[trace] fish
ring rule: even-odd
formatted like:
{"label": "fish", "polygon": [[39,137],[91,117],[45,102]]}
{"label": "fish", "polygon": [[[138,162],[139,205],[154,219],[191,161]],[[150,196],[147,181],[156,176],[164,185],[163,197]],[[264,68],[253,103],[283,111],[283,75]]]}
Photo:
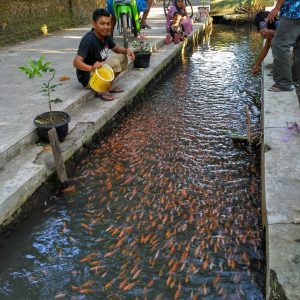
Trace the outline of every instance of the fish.
{"label": "fish", "polygon": [[138,282],[139,281],[134,281],[136,282],[133,282],[127,285],[123,288],[123,291],[127,291],[133,288]]}
{"label": "fish", "polygon": [[97,292],[95,291],[97,290],[87,289],[81,289],[80,288],[79,293],[84,294],[89,294]]}
{"label": "fish", "polygon": [[180,297],[181,293],[181,282],[179,282],[178,288],[175,293],[174,298],[174,300],[178,299]]}
{"label": "fish", "polygon": [[109,257],[113,256],[116,252],[116,250],[109,252],[104,255],[104,257]]}
{"label": "fish", "polygon": [[61,293],[56,294],[54,298],[55,299],[59,299],[66,298],[64,297],[68,294],[65,292],[59,292]]}

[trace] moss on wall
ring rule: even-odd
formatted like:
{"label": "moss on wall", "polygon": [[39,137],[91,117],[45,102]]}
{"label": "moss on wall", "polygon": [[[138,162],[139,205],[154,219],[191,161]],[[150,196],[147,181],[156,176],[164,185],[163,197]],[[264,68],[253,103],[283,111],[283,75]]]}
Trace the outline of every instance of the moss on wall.
{"label": "moss on wall", "polygon": [[106,1],[104,0],[54,0],[50,1],[44,0],[11,0],[13,1],[0,0],[0,46],[26,40],[33,37],[41,35],[47,31],[50,32],[65,28],[90,22],[91,20],[92,11],[96,8],[101,7],[105,7]]}

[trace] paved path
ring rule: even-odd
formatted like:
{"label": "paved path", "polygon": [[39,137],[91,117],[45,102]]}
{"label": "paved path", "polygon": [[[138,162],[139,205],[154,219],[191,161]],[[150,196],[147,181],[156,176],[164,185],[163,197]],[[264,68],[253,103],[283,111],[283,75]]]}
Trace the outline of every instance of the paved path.
{"label": "paved path", "polygon": [[[263,84],[263,110],[262,110],[264,134],[264,146],[262,150],[262,171],[263,203],[264,208],[263,213],[263,217],[266,228],[267,258],[268,263],[267,267],[271,274],[267,273],[267,283],[272,289],[267,291],[271,293],[272,299],[285,299],[280,293],[280,285],[288,299],[292,299],[296,300],[300,299],[300,182],[300,161],[299,157],[300,141],[300,135],[288,130],[286,122],[295,122],[300,126],[300,115],[299,102],[295,91],[291,92],[274,93],[267,90],[273,83],[272,77],[267,76],[271,69],[264,69]],[[265,61],[266,66],[272,62],[271,50]],[[276,277],[277,277],[279,285],[277,284]]]}

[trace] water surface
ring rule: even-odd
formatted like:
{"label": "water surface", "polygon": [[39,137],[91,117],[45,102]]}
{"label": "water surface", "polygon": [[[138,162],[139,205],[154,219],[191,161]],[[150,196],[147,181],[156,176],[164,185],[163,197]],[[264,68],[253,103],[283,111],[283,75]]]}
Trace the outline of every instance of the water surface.
{"label": "water surface", "polygon": [[173,68],[164,81],[159,83],[147,98],[140,102],[113,133],[105,141],[101,140],[70,174],[72,185],[64,194],[43,198],[43,207],[37,208],[27,220],[8,238],[1,241],[0,299],[264,299],[264,269],[263,234],[261,220],[259,155],[235,144],[227,133],[231,131],[245,132],[245,106],[250,107],[252,127],[258,127],[260,114],[253,102],[259,97],[260,85],[259,78],[252,78],[249,69],[258,50],[259,38],[248,28],[239,28],[215,26],[212,36],[206,35],[194,53],[186,54],[179,65]]}

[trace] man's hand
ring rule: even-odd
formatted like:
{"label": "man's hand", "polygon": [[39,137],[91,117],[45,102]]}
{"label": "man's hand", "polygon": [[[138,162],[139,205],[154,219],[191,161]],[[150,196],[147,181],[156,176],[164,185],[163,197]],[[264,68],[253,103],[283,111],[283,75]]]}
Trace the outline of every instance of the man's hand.
{"label": "man's hand", "polygon": [[252,68],[252,74],[257,74],[259,71],[259,66],[255,64]]}
{"label": "man's hand", "polygon": [[104,62],[102,62],[96,61],[92,67],[91,65],[91,70],[92,72],[99,68],[101,68],[103,66]]}
{"label": "man's hand", "polygon": [[127,54],[131,61],[135,60],[135,56],[134,52],[130,49],[128,47],[127,52]]}
{"label": "man's hand", "polygon": [[266,19],[267,22],[273,23],[275,20],[278,14],[279,10],[279,9],[275,7],[268,15]]}

